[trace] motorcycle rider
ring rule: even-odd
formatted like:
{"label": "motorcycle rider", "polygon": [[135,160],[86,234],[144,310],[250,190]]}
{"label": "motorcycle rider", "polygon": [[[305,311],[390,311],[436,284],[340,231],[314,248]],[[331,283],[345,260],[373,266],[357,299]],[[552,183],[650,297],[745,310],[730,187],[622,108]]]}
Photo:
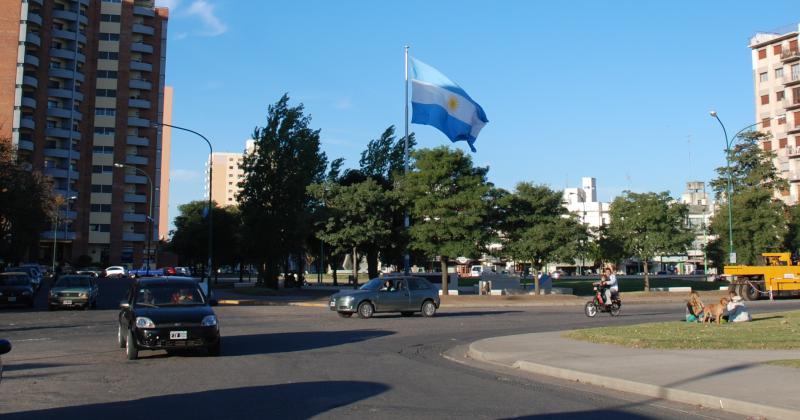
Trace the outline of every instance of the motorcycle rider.
{"label": "motorcycle rider", "polygon": [[618,284],[616,276],[608,266],[604,271],[605,276],[606,280],[602,281],[600,285],[604,287],[604,303],[607,308],[612,304],[611,300],[612,292],[617,294],[618,290]]}

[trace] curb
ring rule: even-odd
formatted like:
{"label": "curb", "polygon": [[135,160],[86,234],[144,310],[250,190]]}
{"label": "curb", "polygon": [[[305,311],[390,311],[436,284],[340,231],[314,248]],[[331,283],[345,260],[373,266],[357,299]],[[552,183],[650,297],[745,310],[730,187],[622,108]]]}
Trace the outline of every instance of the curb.
{"label": "curb", "polygon": [[[800,411],[775,407],[704,394],[667,387],[621,379],[526,361],[518,360],[509,367],[532,373],[608,388],[609,389],[642,395],[649,397],[705,407],[750,416],[783,419],[800,419]],[[489,360],[484,356],[484,352],[474,349],[474,342],[469,345],[468,356],[476,360],[491,364],[508,367],[509,365]]]}
{"label": "curb", "polygon": [[233,306],[287,306],[310,307],[317,307],[324,308],[328,306],[325,303],[317,302],[296,302],[286,301],[268,300],[246,299],[222,299],[218,301],[218,305]]}

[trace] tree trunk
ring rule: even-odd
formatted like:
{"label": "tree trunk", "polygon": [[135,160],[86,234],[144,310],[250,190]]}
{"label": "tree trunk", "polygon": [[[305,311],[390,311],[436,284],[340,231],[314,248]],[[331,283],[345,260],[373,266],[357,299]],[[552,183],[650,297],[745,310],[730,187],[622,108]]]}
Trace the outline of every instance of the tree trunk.
{"label": "tree trunk", "polygon": [[449,296],[449,290],[447,266],[448,259],[445,255],[440,257],[441,264],[442,278],[442,296]]}
{"label": "tree trunk", "polygon": [[540,277],[539,279],[538,272],[539,274],[539,269],[535,267],[533,263],[532,262],[531,268],[532,276],[534,284],[534,293],[535,295],[539,295],[541,290]]}
{"label": "tree trunk", "polygon": [[378,250],[376,246],[372,245],[367,250],[368,275],[369,279],[375,278],[379,276],[378,267]]}
{"label": "tree trunk", "polygon": [[264,277],[264,283],[265,287],[273,289],[278,289],[278,279],[279,269],[275,266],[274,262],[272,263],[266,263],[264,271],[265,272]]}
{"label": "tree trunk", "polygon": [[337,261],[336,263],[337,255],[335,254],[331,254],[328,259],[329,263],[331,266],[332,271],[333,283],[334,286],[338,286],[337,267]]}
{"label": "tree trunk", "polygon": [[301,289],[304,282],[305,263],[306,264],[305,258],[303,257],[301,252],[299,259],[298,257],[298,266],[296,278],[297,282],[297,287]]}
{"label": "tree trunk", "polygon": [[357,248],[353,246],[352,252],[352,256],[353,260],[352,265],[352,273],[353,285],[354,289],[357,289],[358,285],[358,257]]}
{"label": "tree trunk", "polygon": [[648,261],[646,259],[643,264],[644,268],[644,289],[645,293],[650,291],[649,280]]}

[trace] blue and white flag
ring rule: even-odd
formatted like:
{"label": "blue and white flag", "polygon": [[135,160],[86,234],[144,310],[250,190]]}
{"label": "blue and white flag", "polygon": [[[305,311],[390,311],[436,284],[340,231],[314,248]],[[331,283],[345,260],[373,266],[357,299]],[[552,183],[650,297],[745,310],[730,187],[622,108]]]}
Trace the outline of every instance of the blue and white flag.
{"label": "blue and white flag", "polygon": [[411,58],[412,81],[412,123],[430,125],[440,130],[453,142],[462,140],[467,142],[471,150],[475,152],[474,143],[480,131],[488,120],[481,106],[477,103],[459,86],[434,68],[418,60]]}

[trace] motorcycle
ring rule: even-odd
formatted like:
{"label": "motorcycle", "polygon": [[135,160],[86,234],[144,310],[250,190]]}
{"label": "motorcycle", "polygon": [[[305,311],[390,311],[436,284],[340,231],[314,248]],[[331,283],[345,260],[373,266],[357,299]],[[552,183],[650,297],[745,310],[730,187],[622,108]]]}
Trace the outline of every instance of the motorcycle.
{"label": "motorcycle", "polygon": [[606,307],[604,300],[603,292],[601,288],[602,284],[596,281],[593,285],[593,290],[595,291],[595,295],[592,300],[586,303],[585,308],[585,313],[587,317],[595,317],[598,312],[609,312],[613,316],[618,316],[620,312],[622,303],[618,292],[612,292],[611,297],[611,305]]}

